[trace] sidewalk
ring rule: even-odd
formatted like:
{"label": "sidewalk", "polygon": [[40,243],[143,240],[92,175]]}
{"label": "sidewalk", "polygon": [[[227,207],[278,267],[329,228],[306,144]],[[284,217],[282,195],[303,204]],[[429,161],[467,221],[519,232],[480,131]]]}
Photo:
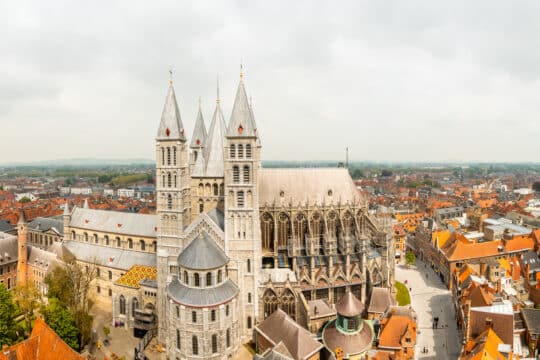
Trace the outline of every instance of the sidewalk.
{"label": "sidewalk", "polygon": [[[402,282],[407,281],[406,287],[411,288],[411,304],[418,316],[417,323],[418,332],[414,358],[423,359],[458,359],[461,349],[460,336],[456,325],[454,305],[451,293],[430,268],[418,259],[415,266],[409,269],[403,264],[396,264],[396,280]],[[433,330],[432,326],[434,316],[439,318],[438,328]],[[421,352],[425,346],[428,350],[427,355]]]}

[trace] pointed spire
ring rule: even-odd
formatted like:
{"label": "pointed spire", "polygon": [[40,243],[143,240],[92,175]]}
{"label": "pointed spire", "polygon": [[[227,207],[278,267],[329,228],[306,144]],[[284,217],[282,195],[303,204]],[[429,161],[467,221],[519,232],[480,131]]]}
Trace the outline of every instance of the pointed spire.
{"label": "pointed spire", "polygon": [[217,89],[216,103],[220,103],[221,99],[220,101],[220,96],[219,79],[219,75],[217,75],[217,87],[216,91]]}
{"label": "pointed spire", "polygon": [[202,147],[206,146],[207,132],[205,125],[201,107],[201,102],[199,98],[199,108],[191,141],[190,146],[193,149],[198,149]]}
{"label": "pointed spire", "polygon": [[18,219],[18,224],[25,224],[27,223],[25,213],[24,215],[24,211],[22,208],[20,211],[19,221]]}
{"label": "pointed spire", "polygon": [[219,102],[218,101],[212,119],[207,140],[207,146],[205,150],[205,157],[207,162],[205,175],[209,177],[224,177],[224,151],[226,126],[223,114],[221,110]]}
{"label": "pointed spire", "polygon": [[89,209],[88,198],[85,198],[83,208],[85,209]]}
{"label": "pointed spire", "polygon": [[181,118],[176,98],[172,80],[171,78],[161,119],[157,135],[157,140],[180,140],[185,141],[184,127]]}
{"label": "pointed spire", "polygon": [[194,177],[203,177],[205,176],[206,168],[206,164],[205,157],[203,153],[203,149],[199,150],[198,155],[193,168],[191,176]]}
{"label": "pointed spire", "polygon": [[70,214],[69,209],[69,205],[67,199],[66,201],[63,208],[63,215],[68,215]]}
{"label": "pointed spire", "polygon": [[247,96],[243,79],[243,72],[241,72],[241,78],[238,87],[228,128],[227,135],[235,137],[256,137],[256,127],[251,108]]}

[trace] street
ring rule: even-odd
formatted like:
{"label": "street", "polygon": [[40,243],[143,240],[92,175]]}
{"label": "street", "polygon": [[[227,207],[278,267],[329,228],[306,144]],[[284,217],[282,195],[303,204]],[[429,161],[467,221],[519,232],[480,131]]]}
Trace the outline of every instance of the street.
{"label": "street", "polygon": [[[429,266],[425,266],[423,262],[417,259],[416,264],[409,269],[403,264],[396,264],[396,280],[404,283],[407,279],[406,287],[411,288],[411,304],[417,314],[417,339],[415,351],[415,359],[458,359],[461,349],[461,336],[457,329],[452,294],[440,280]],[[439,318],[437,330],[433,328],[433,320],[435,316]],[[421,351],[427,347],[427,354]]]}

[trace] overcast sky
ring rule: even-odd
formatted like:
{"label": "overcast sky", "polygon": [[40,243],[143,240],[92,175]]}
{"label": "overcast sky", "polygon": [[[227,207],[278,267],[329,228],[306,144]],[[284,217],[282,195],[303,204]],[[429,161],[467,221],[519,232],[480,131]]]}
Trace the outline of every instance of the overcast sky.
{"label": "overcast sky", "polygon": [[198,97],[202,98],[203,112],[208,126],[215,105],[216,77],[219,73],[223,108],[227,122],[238,82],[240,60],[245,64],[247,90],[251,94],[265,160],[326,160],[343,158],[347,145],[353,160],[383,161],[540,161],[540,1],[327,1],[272,1],[221,1],[120,1],[0,1],[0,162],[72,158],[153,158],[155,137],[168,84],[168,67],[173,66],[176,92],[184,125],[190,134],[196,117]]}

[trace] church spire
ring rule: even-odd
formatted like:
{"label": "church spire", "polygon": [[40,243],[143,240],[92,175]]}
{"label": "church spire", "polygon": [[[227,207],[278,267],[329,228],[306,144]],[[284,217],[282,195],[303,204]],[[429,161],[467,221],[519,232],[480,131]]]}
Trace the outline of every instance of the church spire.
{"label": "church spire", "polygon": [[241,65],[240,81],[238,87],[228,128],[227,135],[233,137],[257,137],[256,126],[246,92],[243,78],[244,78],[243,68]]}
{"label": "church spire", "polygon": [[199,107],[192,138],[191,140],[190,147],[193,149],[198,149],[202,147],[206,146],[207,132],[205,125],[201,107],[201,101],[199,98]]}
{"label": "church spire", "polygon": [[184,127],[181,118],[174,90],[172,78],[171,78],[165,102],[157,135],[157,140],[178,140],[185,141]]}
{"label": "church spire", "polygon": [[224,151],[226,126],[223,114],[218,101],[214,112],[208,135],[206,151],[205,151],[207,163],[206,168],[206,176],[217,177],[224,177]]}

